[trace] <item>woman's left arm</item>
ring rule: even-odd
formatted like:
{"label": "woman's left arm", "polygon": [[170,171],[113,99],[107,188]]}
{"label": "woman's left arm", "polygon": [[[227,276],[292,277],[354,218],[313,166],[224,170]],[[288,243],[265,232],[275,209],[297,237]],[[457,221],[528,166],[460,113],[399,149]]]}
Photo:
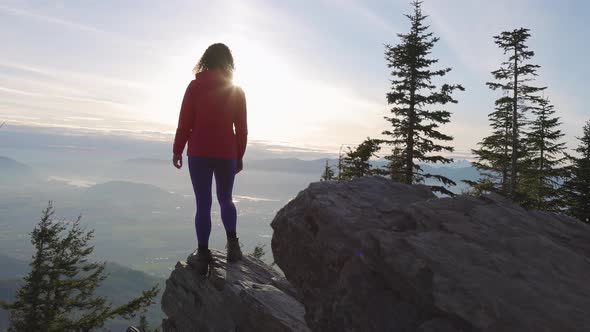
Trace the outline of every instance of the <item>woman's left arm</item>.
{"label": "woman's left arm", "polygon": [[242,160],[245,153],[246,148],[247,144],[248,128],[247,123],[247,109],[245,95],[242,89],[238,87],[238,101],[239,105],[235,116],[234,122],[237,145],[237,158],[238,162]]}

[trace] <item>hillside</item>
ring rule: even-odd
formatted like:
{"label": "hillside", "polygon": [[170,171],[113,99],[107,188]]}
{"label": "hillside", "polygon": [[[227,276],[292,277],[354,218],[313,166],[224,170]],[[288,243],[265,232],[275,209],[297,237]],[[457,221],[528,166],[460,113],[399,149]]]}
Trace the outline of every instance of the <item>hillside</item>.
{"label": "hillside", "polygon": [[[140,295],[142,291],[150,288],[156,284],[160,284],[161,292],[163,292],[163,280],[151,276],[142,272],[114,263],[107,263],[106,270],[110,275],[96,293],[111,300],[116,305],[122,304],[136,296]],[[14,295],[21,282],[21,278],[9,277],[0,281],[0,300],[11,302],[14,298]],[[160,294],[156,299],[156,303],[149,308],[146,314],[151,326],[158,326],[164,316],[160,309]],[[3,275],[16,274],[9,269],[15,267],[26,266],[26,262],[15,263],[15,260],[8,259],[0,256],[0,271],[3,271]],[[130,324],[135,324],[138,319],[131,322],[120,320],[111,321],[105,326],[113,331],[124,331]],[[0,331],[6,331],[8,324],[8,317],[6,311],[0,309]]]}
{"label": "hillside", "polygon": [[3,174],[0,177],[0,184],[8,184],[17,183],[28,182],[35,179],[33,169],[29,166],[14,159],[4,156],[0,156],[0,174]]}
{"label": "hillside", "polygon": [[126,204],[159,205],[167,202],[172,198],[170,193],[154,185],[148,184],[125,181],[108,181],[108,182],[97,184],[90,187],[82,194],[81,199],[85,201],[102,202],[114,203],[123,202]]}

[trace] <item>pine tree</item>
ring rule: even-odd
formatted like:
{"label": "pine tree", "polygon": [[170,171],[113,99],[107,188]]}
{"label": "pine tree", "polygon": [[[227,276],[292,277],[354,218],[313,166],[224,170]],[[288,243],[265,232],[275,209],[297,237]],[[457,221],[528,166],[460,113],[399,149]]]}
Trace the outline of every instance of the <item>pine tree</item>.
{"label": "pine tree", "polygon": [[478,144],[480,148],[476,150],[472,150],[476,160],[472,163],[481,173],[482,179],[475,181],[464,181],[475,189],[477,193],[488,192],[495,192],[507,196],[509,192],[511,151],[512,151],[512,102],[511,98],[505,96],[496,100],[496,110],[488,115],[489,122],[493,131],[491,135],[485,138]]}
{"label": "pine tree", "polygon": [[402,149],[399,147],[393,147],[392,150],[392,154],[384,157],[385,160],[387,160],[387,164],[382,168],[377,168],[371,171],[375,174],[383,176],[388,177],[393,181],[398,182],[403,182],[404,176],[403,162],[402,155]]}
{"label": "pine tree", "polygon": [[579,138],[579,146],[574,150],[578,153],[578,157],[569,155],[567,156],[571,164],[567,169],[569,174],[563,186],[564,204],[568,214],[586,223],[590,223],[590,120],[586,122],[583,131],[583,136]]}
{"label": "pine tree", "polygon": [[89,258],[94,248],[88,244],[93,239],[93,231],[86,231],[80,222],[81,216],[72,222],[54,221],[54,210],[51,201],[44,211],[40,222],[31,234],[31,242],[36,249],[31,264],[31,271],[24,279],[25,283],[17,292],[15,303],[1,305],[4,309],[10,311],[10,331],[89,331],[103,326],[106,321],[115,317],[130,318],[153,303],[153,299],[158,293],[157,285],[126,304],[114,308],[104,297],[95,295],[95,291],[108,276],[104,270],[106,262],[91,262]]}
{"label": "pine tree", "polygon": [[[455,183],[446,177],[423,173],[417,162],[436,163],[449,163],[453,160],[437,154],[442,151],[453,152],[453,147],[446,145],[442,145],[437,142],[450,142],[452,137],[439,131],[439,126],[450,122],[451,113],[444,110],[429,108],[457,102],[451,95],[456,90],[465,90],[461,85],[442,84],[439,90],[433,82],[435,78],[445,76],[452,68],[447,68],[435,70],[430,68],[439,61],[428,57],[439,38],[428,32],[429,26],[422,24],[427,17],[423,14],[421,8],[422,1],[412,1],[414,12],[410,15],[405,15],[411,20],[411,28],[409,33],[397,35],[402,41],[396,46],[386,45],[386,58],[388,67],[393,68],[391,84],[391,90],[387,95],[388,104],[392,105],[393,117],[385,117],[391,124],[393,128],[382,133],[392,138],[384,142],[402,149],[401,155],[389,157],[396,166],[402,167],[404,175],[401,179],[405,183],[410,184],[423,182],[427,178],[433,178],[439,180],[444,185],[454,185]],[[431,186],[431,190],[451,195],[453,194],[443,186]]]}
{"label": "pine tree", "polygon": [[539,210],[555,211],[559,210],[560,192],[560,182],[564,174],[564,170],[561,166],[565,159],[562,155],[565,149],[565,143],[559,141],[565,135],[557,128],[561,124],[558,117],[554,117],[555,111],[548,98],[539,98],[537,102],[539,106],[530,108],[535,118],[530,124],[529,130],[526,134],[527,148],[527,156],[523,173],[522,183],[518,190],[523,198],[523,206]]}
{"label": "pine tree", "polygon": [[534,56],[534,52],[529,50],[525,43],[530,36],[529,29],[521,28],[503,32],[494,37],[495,43],[509,56],[507,61],[503,62],[500,68],[492,72],[495,81],[486,83],[490,89],[495,90],[499,89],[508,94],[505,98],[509,98],[511,105],[511,140],[509,177],[508,196],[515,200],[519,200],[517,193],[520,173],[523,169],[523,161],[527,154],[523,133],[526,122],[526,112],[539,98],[534,94],[546,89],[542,87],[536,87],[529,85],[539,66],[527,62]]}
{"label": "pine tree", "polygon": [[51,261],[55,260],[56,250],[55,245],[59,239],[59,235],[65,228],[63,224],[59,223],[53,223],[52,219],[54,213],[51,201],[48,206],[42,213],[42,217],[38,225],[31,234],[31,242],[35,247],[35,252],[30,263],[31,271],[28,275],[24,277],[24,285],[16,292],[16,301],[12,304],[2,304],[2,308],[10,311],[10,326],[8,331],[12,332],[29,331],[47,331],[51,321],[50,312],[52,305],[49,289],[52,287],[48,278],[52,270]]}
{"label": "pine tree", "polygon": [[151,332],[150,327],[149,329],[149,324],[145,315],[141,314],[140,317],[139,324],[137,329],[141,332]]}
{"label": "pine tree", "polygon": [[333,172],[331,165],[330,167],[327,159],[325,162],[325,167],[320,180],[323,181],[329,181],[334,179],[334,170]]}
{"label": "pine tree", "polygon": [[347,180],[372,174],[372,169],[369,161],[371,157],[376,157],[376,152],[380,151],[380,145],[381,141],[374,139],[368,138],[354,149],[354,150],[349,147],[347,152],[342,161],[342,179]]}
{"label": "pine tree", "polygon": [[255,258],[262,259],[262,257],[266,254],[264,250],[265,244],[261,245],[256,245],[251,255],[255,257]]}
{"label": "pine tree", "polygon": [[337,180],[339,181],[343,180],[343,160],[344,156],[342,152],[342,145],[339,150],[338,162],[337,166],[338,172]]}

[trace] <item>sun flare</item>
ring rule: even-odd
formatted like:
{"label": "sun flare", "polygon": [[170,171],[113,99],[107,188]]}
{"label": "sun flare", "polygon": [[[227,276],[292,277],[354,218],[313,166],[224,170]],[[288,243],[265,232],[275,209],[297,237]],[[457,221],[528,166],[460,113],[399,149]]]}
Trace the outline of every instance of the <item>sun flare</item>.
{"label": "sun flare", "polygon": [[[300,67],[296,58],[291,55],[281,54],[275,49],[249,41],[225,39],[227,44],[231,48],[235,61],[234,84],[242,87],[247,96],[249,135],[252,139],[260,139],[274,141],[287,141],[295,139],[302,144],[315,144],[328,135],[346,142],[351,138],[345,131],[337,132],[325,132],[324,124],[336,121],[351,123],[362,123],[363,113],[380,111],[381,106],[358,96],[357,92],[336,84],[330,84],[320,78],[311,79]],[[168,61],[154,77],[159,78],[153,80],[154,91],[146,108],[154,120],[175,129],[178,119],[178,114],[186,86],[193,77],[192,70],[202,53],[208,45],[203,44],[198,47],[187,48],[177,56],[170,57]]]}

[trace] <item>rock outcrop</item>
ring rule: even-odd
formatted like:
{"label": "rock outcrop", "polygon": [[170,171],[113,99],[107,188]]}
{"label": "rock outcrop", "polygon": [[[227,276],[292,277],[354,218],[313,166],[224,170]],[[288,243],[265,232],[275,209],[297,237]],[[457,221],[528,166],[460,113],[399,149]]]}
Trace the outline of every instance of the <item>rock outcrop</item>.
{"label": "rock outcrop", "polygon": [[426,187],[397,184],[382,178],[372,177],[346,182],[329,182],[313,183],[280,211],[271,224],[274,230],[272,248],[275,260],[302,298],[306,310],[305,318],[312,331],[418,331],[424,332],[495,331],[560,331],[590,331],[590,226],[560,214],[529,211],[493,195],[477,198],[466,196],[451,198],[436,198]]}
{"label": "rock outcrop", "polygon": [[167,283],[162,299],[162,309],[167,316],[162,325],[164,332],[221,332],[238,331],[242,332],[253,331],[261,332],[268,331],[309,331],[304,320],[304,307],[297,299],[297,294],[292,286],[278,273],[261,261],[249,255],[245,255],[241,262],[227,264],[225,254],[212,249],[215,265],[208,276],[201,276],[195,273],[191,267],[191,263],[196,256],[192,254],[187,258],[187,262],[178,262]]}

